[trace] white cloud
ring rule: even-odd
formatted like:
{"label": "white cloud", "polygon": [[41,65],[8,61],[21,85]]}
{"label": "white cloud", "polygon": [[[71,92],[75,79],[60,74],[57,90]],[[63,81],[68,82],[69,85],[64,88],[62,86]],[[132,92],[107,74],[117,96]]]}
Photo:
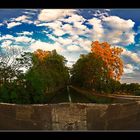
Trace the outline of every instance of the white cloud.
{"label": "white cloud", "polygon": [[110,43],[112,45],[124,45],[122,46],[128,45],[132,43],[134,43],[134,38],[136,33],[133,30],[134,24],[135,24],[131,19],[127,20],[121,18],[116,16],[108,16],[106,17],[101,18],[103,19],[95,18],[89,19],[88,21],[92,26],[93,24],[93,28],[90,33],[93,37],[93,40],[106,41]]}
{"label": "white cloud", "polygon": [[65,31],[64,32],[69,34],[73,36],[78,35],[84,35],[88,33],[90,33],[90,31],[86,26],[81,23],[83,22],[74,22],[74,25],[68,24],[66,24],[62,25],[61,30]]}
{"label": "white cloud", "polygon": [[105,24],[111,28],[120,30],[124,31],[131,30],[129,29],[133,28],[134,24],[135,24],[131,19],[127,20],[125,20],[119,17],[115,16],[107,16],[109,17],[105,17],[102,19],[105,23]]}
{"label": "white cloud", "polygon": [[[131,19],[127,20],[124,19],[116,16],[110,16],[105,13],[109,10],[105,10],[104,9],[104,13],[98,11],[96,14],[98,13],[98,16],[102,16],[102,18],[98,18],[86,19],[80,15],[78,15],[74,10],[54,9],[56,10],[46,9],[40,11],[40,13],[37,20],[34,23],[38,26],[45,26],[51,29],[52,29],[53,33],[54,34],[49,34],[47,33],[49,32],[45,32],[49,38],[50,38],[55,42],[53,45],[46,42],[37,41],[32,44],[31,48],[36,48],[38,44],[38,48],[40,44],[41,48],[47,49],[51,49],[51,48],[47,46],[52,46],[52,49],[57,44],[60,48],[65,47],[69,51],[73,51],[75,48],[75,51],[79,51],[79,49],[84,52],[84,50],[89,52],[91,48],[91,41],[98,40],[102,42],[105,41],[109,42],[111,45],[116,46],[120,45],[124,46],[134,42],[134,38],[135,34],[133,30],[134,24],[135,24]],[[127,55],[133,60],[138,62],[138,55],[132,52],[132,56],[130,56],[130,52],[124,53],[123,55]],[[84,23],[87,20],[89,24],[93,25],[93,29],[88,29]],[[65,39],[61,37],[63,35],[67,33],[71,36]],[[79,37],[79,35],[83,35],[84,36],[88,35],[88,38],[83,38]],[[62,21],[67,23],[62,25]],[[65,17],[66,15],[70,16],[66,18]],[[58,37],[53,36],[53,35],[57,35]]]}
{"label": "white cloud", "polygon": [[25,13],[23,14],[31,15],[35,15],[38,10],[32,11],[34,10],[28,10],[22,13]]}
{"label": "white cloud", "polygon": [[16,49],[20,51],[23,51],[24,49],[22,46],[18,45],[11,45],[10,48],[12,48]]}
{"label": "white cloud", "polygon": [[72,15],[66,19],[61,19],[59,20],[64,21],[70,23],[81,22],[85,22],[83,21],[87,20],[80,15],[73,13],[74,14],[70,14]]}
{"label": "white cloud", "polygon": [[71,40],[74,41],[78,39],[79,37],[79,36],[75,34],[76,35],[71,36]]}
{"label": "white cloud", "polygon": [[134,69],[133,68],[132,64],[126,64],[125,67],[130,69]]}
{"label": "white cloud", "polygon": [[68,24],[64,24],[62,27],[63,30],[67,31],[68,29],[68,31],[71,30],[72,30],[72,25]]}
{"label": "white cloud", "polygon": [[124,67],[124,72],[125,74],[129,73],[133,73],[134,71],[134,66],[131,65],[133,64],[126,64]]}
{"label": "white cloud", "polygon": [[55,30],[53,33],[57,36],[61,36],[65,34],[65,32],[63,30],[59,29]]}
{"label": "white cloud", "polygon": [[83,30],[87,29],[88,28],[84,25],[82,25],[82,22],[74,22],[74,25],[75,27],[80,29]]}
{"label": "white cloud", "polygon": [[133,29],[135,22],[134,23],[131,19],[127,20],[121,18],[116,16],[109,16],[107,17],[106,17],[102,19],[104,27],[104,34],[107,36],[103,37],[112,44],[120,44],[125,46],[126,45],[130,45],[128,44],[134,43],[135,31],[134,33]]}
{"label": "white cloud", "polygon": [[[36,25],[41,26],[46,26],[52,29],[54,34],[58,36],[61,36],[65,34],[66,33],[70,34],[71,36],[80,35],[84,35],[88,34],[90,40],[94,40],[92,41],[98,40],[101,42],[106,41],[110,43],[112,45],[124,45],[122,46],[128,45],[132,43],[134,43],[135,32],[133,30],[134,24],[135,24],[131,19],[127,20],[121,18],[116,16],[105,16],[101,18],[103,19],[97,18],[93,18],[88,20],[83,17],[75,12],[71,11],[68,18],[64,18],[64,15],[67,15],[68,12],[64,13],[66,14],[62,13],[66,10],[57,10],[59,9],[53,10],[48,10],[44,9],[46,10],[42,10],[42,12],[45,17],[44,20],[45,21],[49,20],[45,18],[51,17],[50,20],[49,23],[40,23]],[[82,24],[86,21],[88,21],[89,24],[93,25],[93,29],[89,29],[84,25]],[[66,24],[62,24],[62,20],[63,22],[67,22]],[[102,13],[98,11],[100,15]],[[49,16],[45,16],[46,14]],[[69,23],[73,23],[73,25],[71,24]],[[106,10],[103,11],[106,12]],[[52,22],[50,22],[50,21],[54,21]]]}
{"label": "white cloud", "polygon": [[8,30],[10,28],[12,28],[16,26],[21,25],[21,23],[19,22],[10,22],[12,23],[8,23],[7,26]]}
{"label": "white cloud", "polygon": [[1,37],[0,36],[0,40],[7,40],[7,39],[11,40],[15,39],[13,38],[15,37],[9,34],[5,35]]}
{"label": "white cloud", "polygon": [[15,37],[15,40],[16,42],[29,43],[34,40],[34,39],[24,36],[18,36],[20,37]]}
{"label": "white cloud", "polygon": [[15,21],[23,21],[27,19],[28,17],[24,15],[23,15],[21,16],[20,16],[16,18],[15,17]]}
{"label": "white cloud", "polygon": [[46,35],[51,39],[55,41],[57,40],[57,38],[51,34]]}
{"label": "white cloud", "polygon": [[[34,23],[38,26],[46,26],[52,29],[53,29],[53,33],[58,36],[62,36],[63,34],[67,33],[71,35],[75,35],[76,34],[80,35],[85,33],[89,31],[85,25],[83,25],[83,22],[87,20],[80,15],[76,14],[75,10],[69,10],[57,9],[53,10],[49,9],[45,9],[43,10],[42,10],[39,16],[39,20],[47,22],[48,23],[44,23],[37,21]],[[62,22],[67,22],[67,24],[62,24]],[[65,18],[66,15],[70,16],[67,18]],[[73,25],[72,25],[68,23],[73,23]]]}
{"label": "white cloud", "polygon": [[104,35],[104,29],[102,23],[102,21],[101,20],[96,18],[91,18],[93,19],[89,19],[88,21],[92,26],[93,24],[93,30],[91,30],[91,34],[93,38],[93,40],[101,40],[101,42]]}
{"label": "white cloud", "polygon": [[71,15],[75,10],[60,9],[44,9],[42,10],[41,10],[40,14],[38,16],[38,20],[48,22],[48,21],[52,21],[65,16],[67,15]]}
{"label": "white cloud", "polygon": [[101,19],[110,15],[107,13],[111,10],[109,9],[104,9],[102,10],[98,10],[94,12],[96,13],[92,14],[96,17],[99,17]]}
{"label": "white cloud", "polygon": [[139,63],[140,63],[140,56],[138,54],[125,49],[123,49],[122,55],[126,56],[132,59],[134,62]]}
{"label": "white cloud", "polygon": [[1,47],[6,47],[11,45],[12,43],[12,41],[10,40],[4,40],[6,41],[2,42]]}
{"label": "white cloud", "polygon": [[73,52],[78,51],[80,50],[80,47],[75,45],[71,45],[67,47],[67,50],[70,51],[75,51]]}
{"label": "white cloud", "polygon": [[3,42],[3,45],[11,45],[9,44],[13,42],[16,43],[20,42],[23,43],[31,43],[35,41],[35,40],[30,37],[25,36],[21,36],[15,37],[11,35],[7,34],[7,35],[0,37],[0,40],[5,42]]}
{"label": "white cloud", "polygon": [[50,44],[50,43],[40,41],[39,39],[38,41],[36,41],[30,45],[32,46],[28,47],[33,51],[38,50],[36,49],[48,50],[46,51],[51,51],[55,49],[59,52],[62,52],[63,50],[63,49],[60,45],[59,43]]}
{"label": "white cloud", "polygon": [[3,23],[0,23],[0,26],[3,26]]}
{"label": "white cloud", "polygon": [[17,35],[33,35],[33,32],[23,31],[25,32],[17,33]]}
{"label": "white cloud", "polygon": [[83,40],[78,42],[80,43],[80,44],[83,48],[85,50],[89,52],[90,52],[91,48],[91,43],[93,43],[89,40]]}
{"label": "white cloud", "polygon": [[23,16],[20,16],[14,19],[14,21],[26,23],[30,24],[34,22],[28,19],[31,17],[25,15],[21,15]]}
{"label": "white cloud", "polygon": [[[62,47],[71,46],[71,45],[74,46],[71,44],[75,44],[73,45],[78,47],[75,48],[77,52],[77,49],[79,49],[78,45],[79,47],[80,45],[80,50],[84,50],[88,52],[90,51],[91,47],[91,40],[86,39],[82,38],[81,39],[78,35],[70,36],[66,38],[60,37],[56,37],[52,35],[48,34],[47,36],[55,42],[59,43]],[[71,47],[69,47],[70,52],[71,51]]]}
{"label": "white cloud", "polygon": [[64,38],[60,37],[54,40],[56,40],[56,41],[64,46],[67,45],[72,44],[72,42],[73,40],[69,38]]}
{"label": "white cloud", "polygon": [[33,15],[35,15],[35,13],[25,11],[24,14]]}

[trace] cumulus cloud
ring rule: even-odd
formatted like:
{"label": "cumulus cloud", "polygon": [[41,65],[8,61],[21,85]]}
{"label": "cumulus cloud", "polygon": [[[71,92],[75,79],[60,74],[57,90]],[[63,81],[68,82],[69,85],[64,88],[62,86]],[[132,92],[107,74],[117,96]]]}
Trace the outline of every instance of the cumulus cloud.
{"label": "cumulus cloud", "polygon": [[24,15],[23,15],[21,16],[20,16],[16,18],[15,17],[15,21],[23,21],[27,19],[28,17]]}
{"label": "cumulus cloud", "polygon": [[30,24],[34,22],[31,20],[30,21],[30,17],[26,15],[21,15],[23,16],[20,16],[16,18],[13,19],[13,21],[21,22]]}
{"label": "cumulus cloud", "polygon": [[106,17],[101,18],[103,19],[95,18],[89,19],[88,22],[92,25],[93,25],[92,35],[94,40],[105,41],[106,41],[113,45],[124,45],[122,46],[128,45],[132,43],[134,43],[134,38],[136,33],[133,30],[134,24],[135,24],[131,19],[127,20],[121,18],[116,16],[108,16]]}
{"label": "cumulus cloud", "polygon": [[89,19],[88,21],[92,26],[93,24],[93,30],[91,30],[91,34],[93,38],[93,40],[98,40],[102,41],[102,39],[104,36],[104,29],[102,23],[102,21],[100,19],[96,18],[91,18],[93,19]]}
{"label": "cumulus cloud", "polygon": [[78,51],[80,50],[80,47],[75,45],[71,45],[67,47],[67,50],[70,51],[75,51],[73,52]]}
{"label": "cumulus cloud", "polygon": [[[133,29],[135,22],[134,23],[131,19],[127,20],[121,18],[116,16],[109,16],[102,19],[102,21],[104,26],[105,36],[106,34],[105,39],[106,39],[109,40],[113,44],[130,45],[128,44],[134,43],[135,31],[134,33]],[[115,41],[115,42],[112,41],[116,40]]]}
{"label": "cumulus cloud", "polygon": [[33,39],[25,36],[18,36],[20,37],[15,37],[15,41],[17,42],[28,43],[32,41],[33,41]]}
{"label": "cumulus cloud", "polygon": [[72,44],[72,42],[73,40],[69,38],[64,38],[60,37],[54,40],[58,41],[57,42],[64,46],[67,45]]}
{"label": "cumulus cloud", "polygon": [[140,79],[139,76],[140,78],[140,73],[137,71],[136,71],[132,73],[127,73],[122,76],[121,82],[124,83],[140,83]]}
{"label": "cumulus cloud", "polygon": [[[68,51],[74,50],[75,47],[76,50],[74,51],[79,51],[79,48],[81,52],[82,51],[84,51],[89,52],[91,48],[91,40],[86,39],[82,38],[81,38],[77,35],[71,36],[66,38],[60,37],[56,37],[52,35],[48,34],[48,37],[54,41],[60,44],[62,46],[60,47],[65,47],[67,48],[68,47],[67,52]],[[74,48],[72,48],[73,45]],[[80,49],[79,47],[77,46],[80,46]],[[67,46],[72,46],[70,47]]]}
{"label": "cumulus cloud", "polygon": [[[85,18],[77,13],[72,11],[72,10],[69,11],[61,9],[61,10],[55,9],[57,10],[50,10],[52,9],[47,10],[45,9],[44,11],[43,9],[39,15],[43,14],[43,20],[39,20],[47,23],[40,23],[36,25],[39,26],[46,26],[51,29],[53,30],[53,34],[60,37],[65,34],[68,34],[72,36],[70,37],[77,35],[84,35],[84,36],[88,34],[88,38],[90,39],[85,41],[88,42],[88,46],[90,41],[98,40],[102,42],[105,41],[109,42],[112,45],[124,45],[122,46],[128,45],[132,43],[134,43],[135,31],[134,33],[133,28],[135,23],[131,20],[126,20],[116,16],[104,16],[102,19],[98,18],[85,19]],[[88,22],[89,24],[93,26],[93,29],[89,29],[84,23],[84,22]],[[89,47],[83,47],[87,49],[85,50],[90,50]],[[70,15],[66,18],[65,19],[65,15]],[[49,21],[48,20],[49,15],[51,17]],[[64,15],[64,11],[68,11],[65,13]],[[62,22],[65,22],[65,24],[62,24]],[[98,11],[100,14],[102,13]],[[105,12],[107,11],[105,10],[104,10]],[[67,13],[71,12],[70,13],[70,14]],[[45,15],[45,19],[44,17]]]}
{"label": "cumulus cloud", "polygon": [[20,33],[17,33],[17,35],[25,35],[23,36],[29,35],[33,35],[33,32],[24,31]]}
{"label": "cumulus cloud", "polygon": [[61,36],[65,34],[65,32],[63,30],[59,29],[55,30],[53,33],[57,36]]}
{"label": "cumulus cloud", "polygon": [[81,23],[83,22],[74,22],[74,26],[77,28],[81,29],[82,30],[86,30],[88,28],[86,26]]}
{"label": "cumulus cloud", "polygon": [[33,16],[31,15],[35,15],[41,10],[37,9],[27,9],[22,13],[29,15]]}
{"label": "cumulus cloud", "polygon": [[64,21],[68,23],[82,22],[86,21],[86,19],[82,16],[75,13],[68,14],[71,15],[67,18],[65,19],[61,19],[59,20]]}
{"label": "cumulus cloud", "polygon": [[16,26],[21,25],[21,23],[19,22],[10,22],[12,23],[8,23],[7,26],[8,29],[12,28]]}
{"label": "cumulus cloud", "polygon": [[136,63],[139,63],[140,65],[140,57],[137,53],[133,52],[130,51],[125,49],[124,47],[123,49],[122,56],[126,56]]}
{"label": "cumulus cloud", "polygon": [[[54,32],[53,33],[58,36],[61,36],[65,34],[66,33],[71,34],[69,35],[73,35],[77,34],[80,35],[85,33],[89,31],[88,30],[86,26],[82,24],[85,23],[83,22],[87,20],[82,16],[77,14],[76,11],[76,10],[57,9],[53,10],[49,9],[46,9],[42,10],[38,17],[38,20],[34,22],[37,26],[46,26],[52,29],[53,29]],[[67,24],[62,24],[62,22],[64,22]],[[66,19],[65,16],[68,16]],[[43,22],[38,22],[41,21]],[[45,22],[47,23],[44,23]]]}
{"label": "cumulus cloud", "polygon": [[12,43],[12,41],[10,40],[6,40],[2,42],[1,47],[6,47],[11,45]]}
{"label": "cumulus cloud", "polygon": [[133,64],[126,64],[124,67],[124,71],[125,75],[127,73],[133,73],[134,71],[134,66],[131,65]]}
{"label": "cumulus cloud", "polygon": [[102,10],[96,10],[94,14],[92,14],[96,17],[100,18],[101,19],[110,15],[107,13],[111,10],[109,9],[104,9]]}
{"label": "cumulus cloud", "polygon": [[40,49],[44,50],[51,51],[55,49],[59,52],[62,52],[63,50],[63,48],[59,46],[61,45],[58,43],[50,44],[52,43],[43,42],[39,40],[38,40],[36,41],[29,46],[29,47],[31,51],[36,51],[34,50]]}
{"label": "cumulus cloud", "polygon": [[13,38],[15,37],[9,34],[5,35],[1,37],[0,36],[0,40],[7,40],[7,39],[11,40],[15,39]]}
{"label": "cumulus cloud", "polygon": [[72,10],[60,9],[54,9],[56,10],[52,9],[44,9],[42,10],[41,10],[40,14],[38,16],[38,20],[41,21],[46,21],[44,22],[52,21],[65,16],[70,15],[76,10]]}
{"label": "cumulus cloud", "polygon": [[134,24],[135,24],[131,19],[127,20],[121,18],[116,16],[110,16],[106,17],[102,19],[104,21],[104,25],[105,24],[111,28],[120,30],[124,31],[131,30],[129,29],[133,28]]}
{"label": "cumulus cloud", "polygon": [[26,43],[27,46],[36,41],[33,39],[33,38],[25,36],[20,36],[16,37],[8,34],[7,35],[0,37],[0,41],[2,42],[1,45],[1,47],[10,46],[15,45],[13,46],[21,44],[22,43]]}
{"label": "cumulus cloud", "polygon": [[37,13],[25,11],[24,14],[31,15],[35,15]]}
{"label": "cumulus cloud", "polygon": [[3,23],[0,23],[0,26],[3,26]]}

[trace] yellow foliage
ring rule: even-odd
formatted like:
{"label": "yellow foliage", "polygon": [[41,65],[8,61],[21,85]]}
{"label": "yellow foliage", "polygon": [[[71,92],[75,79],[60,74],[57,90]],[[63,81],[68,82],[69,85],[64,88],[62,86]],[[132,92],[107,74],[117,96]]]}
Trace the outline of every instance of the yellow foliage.
{"label": "yellow foliage", "polygon": [[40,61],[43,61],[45,57],[46,58],[50,53],[49,51],[44,51],[40,49],[38,49],[34,52],[35,56],[37,56]]}
{"label": "yellow foliage", "polygon": [[100,56],[105,63],[105,64],[108,68],[109,72],[108,73],[109,77],[110,77],[116,80],[120,80],[120,78],[123,73],[123,62],[121,58],[119,56],[122,52],[123,50],[122,49],[117,47],[111,48],[111,45],[106,42],[101,43],[97,41],[93,41],[95,42],[92,42],[91,47],[91,52],[93,52],[98,56]]}

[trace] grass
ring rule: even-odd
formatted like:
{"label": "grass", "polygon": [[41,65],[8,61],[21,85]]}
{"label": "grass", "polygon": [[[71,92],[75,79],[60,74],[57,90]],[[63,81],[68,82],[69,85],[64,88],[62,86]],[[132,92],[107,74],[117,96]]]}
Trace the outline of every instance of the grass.
{"label": "grass", "polygon": [[[70,94],[72,102],[73,103],[112,103],[112,100],[110,98],[100,97],[96,97],[92,95],[92,96],[82,94],[78,92],[71,88],[70,89]],[[66,89],[64,89],[56,93],[55,94],[53,97],[49,98],[49,101],[46,103],[53,103],[51,104],[56,103],[60,103],[69,102],[68,94],[69,96],[69,94]]]}
{"label": "grass", "polygon": [[58,92],[54,94],[56,95],[52,97],[49,101],[49,103],[56,103],[69,102],[68,97],[68,95],[66,94],[68,94],[66,90],[67,89],[63,89]]}
{"label": "grass", "polygon": [[93,99],[89,98],[84,95],[80,94],[82,93],[77,92],[73,89],[70,88],[70,92],[71,98],[73,103],[95,103],[97,102]]}

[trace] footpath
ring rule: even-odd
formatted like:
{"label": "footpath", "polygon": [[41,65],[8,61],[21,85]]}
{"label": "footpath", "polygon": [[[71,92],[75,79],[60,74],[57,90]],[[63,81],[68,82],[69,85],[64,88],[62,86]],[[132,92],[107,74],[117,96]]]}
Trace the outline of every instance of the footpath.
{"label": "footpath", "polygon": [[83,88],[77,87],[70,85],[69,87],[73,89],[82,94],[87,94],[99,97],[106,97],[120,99],[126,99],[131,100],[140,101],[140,96],[128,95],[113,94],[109,94],[99,93],[95,93],[95,91],[89,90]]}

